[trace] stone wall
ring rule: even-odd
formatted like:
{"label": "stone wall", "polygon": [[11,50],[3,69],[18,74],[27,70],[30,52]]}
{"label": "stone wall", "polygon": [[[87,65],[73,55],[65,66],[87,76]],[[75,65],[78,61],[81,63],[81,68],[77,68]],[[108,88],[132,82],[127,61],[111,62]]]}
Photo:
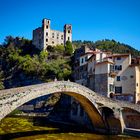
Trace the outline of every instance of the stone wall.
{"label": "stone wall", "polygon": [[88,79],[88,83],[87,81],[88,85],[88,89],[89,88],[94,91],[95,91],[95,74],[93,74],[89,76]]}
{"label": "stone wall", "polygon": [[108,86],[107,88],[108,84],[108,74],[96,74],[95,77],[95,92],[100,93],[98,94],[105,95],[105,97],[108,92]]}

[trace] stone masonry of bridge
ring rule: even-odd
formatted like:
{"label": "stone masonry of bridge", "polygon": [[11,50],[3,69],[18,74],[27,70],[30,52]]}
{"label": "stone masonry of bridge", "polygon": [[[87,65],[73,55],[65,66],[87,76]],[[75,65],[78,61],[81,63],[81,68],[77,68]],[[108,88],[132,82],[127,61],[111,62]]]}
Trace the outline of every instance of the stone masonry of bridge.
{"label": "stone masonry of bridge", "polygon": [[[40,84],[23,87],[10,89],[2,90],[0,92],[0,120],[1,120],[7,115],[20,106],[29,101],[36,98],[46,95],[56,93],[63,93],[71,96],[78,100],[81,105],[87,113],[96,131],[102,132],[106,132],[108,130],[113,133],[113,132],[118,133],[122,133],[124,129],[125,128],[130,126],[134,128],[140,129],[140,124],[138,123],[140,120],[140,106],[138,105],[127,103],[128,102],[115,101],[100,95],[85,87],[76,83],[71,82],[67,81],[57,81],[53,82],[45,83]],[[103,108],[107,108],[107,109],[112,111],[113,115],[104,116]],[[130,121],[135,120],[135,125],[132,125]],[[134,119],[137,118],[137,120]]]}

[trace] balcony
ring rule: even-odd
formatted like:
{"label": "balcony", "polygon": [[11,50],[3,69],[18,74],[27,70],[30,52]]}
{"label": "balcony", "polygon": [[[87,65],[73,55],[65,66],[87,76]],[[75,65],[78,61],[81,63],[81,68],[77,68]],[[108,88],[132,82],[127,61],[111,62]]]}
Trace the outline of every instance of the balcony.
{"label": "balcony", "polygon": [[113,60],[109,58],[104,58],[102,59],[96,60],[96,64],[103,62],[109,62],[113,64],[114,64]]}
{"label": "balcony", "polygon": [[110,71],[109,76],[115,78],[116,77],[118,73],[115,71]]}
{"label": "balcony", "polygon": [[109,58],[103,58],[103,61],[107,61],[113,63],[115,62],[111,59]]}

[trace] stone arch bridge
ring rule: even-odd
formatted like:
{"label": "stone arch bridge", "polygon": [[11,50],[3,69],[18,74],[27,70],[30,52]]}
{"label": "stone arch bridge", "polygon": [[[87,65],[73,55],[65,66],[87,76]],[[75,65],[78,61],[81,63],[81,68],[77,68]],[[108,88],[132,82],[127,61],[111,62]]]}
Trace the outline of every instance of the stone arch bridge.
{"label": "stone arch bridge", "polygon": [[[7,115],[17,108],[18,107],[31,100],[42,96],[54,93],[63,93],[71,96],[77,100],[78,100],[82,107],[83,107],[85,111],[88,115],[96,131],[104,132],[109,131],[112,133],[122,133],[125,127],[137,128],[140,129],[140,106],[138,105],[131,104],[124,102],[116,101],[102,96],[83,86],[76,83],[71,82],[67,81],[54,81],[56,82],[52,82],[34,85],[17,88],[8,89],[4,90],[0,90],[0,120],[1,120]],[[133,123],[131,122],[135,122],[132,120],[134,120],[137,122]]]}

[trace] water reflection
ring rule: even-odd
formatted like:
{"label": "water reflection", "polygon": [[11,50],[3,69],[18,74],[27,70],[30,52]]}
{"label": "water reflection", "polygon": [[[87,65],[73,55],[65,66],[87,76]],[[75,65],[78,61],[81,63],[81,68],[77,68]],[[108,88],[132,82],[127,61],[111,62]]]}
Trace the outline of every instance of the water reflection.
{"label": "water reflection", "polygon": [[133,140],[137,140],[140,138],[136,138],[127,136],[114,136],[108,135],[108,136],[90,133],[87,129],[74,125],[66,125],[57,123],[53,123],[48,120],[44,118],[20,118],[9,117],[4,119],[3,119],[0,124],[0,140],[12,140],[10,139],[19,140],[46,140],[44,139],[51,140],[113,140],[111,139],[120,140],[129,140],[127,139]]}

